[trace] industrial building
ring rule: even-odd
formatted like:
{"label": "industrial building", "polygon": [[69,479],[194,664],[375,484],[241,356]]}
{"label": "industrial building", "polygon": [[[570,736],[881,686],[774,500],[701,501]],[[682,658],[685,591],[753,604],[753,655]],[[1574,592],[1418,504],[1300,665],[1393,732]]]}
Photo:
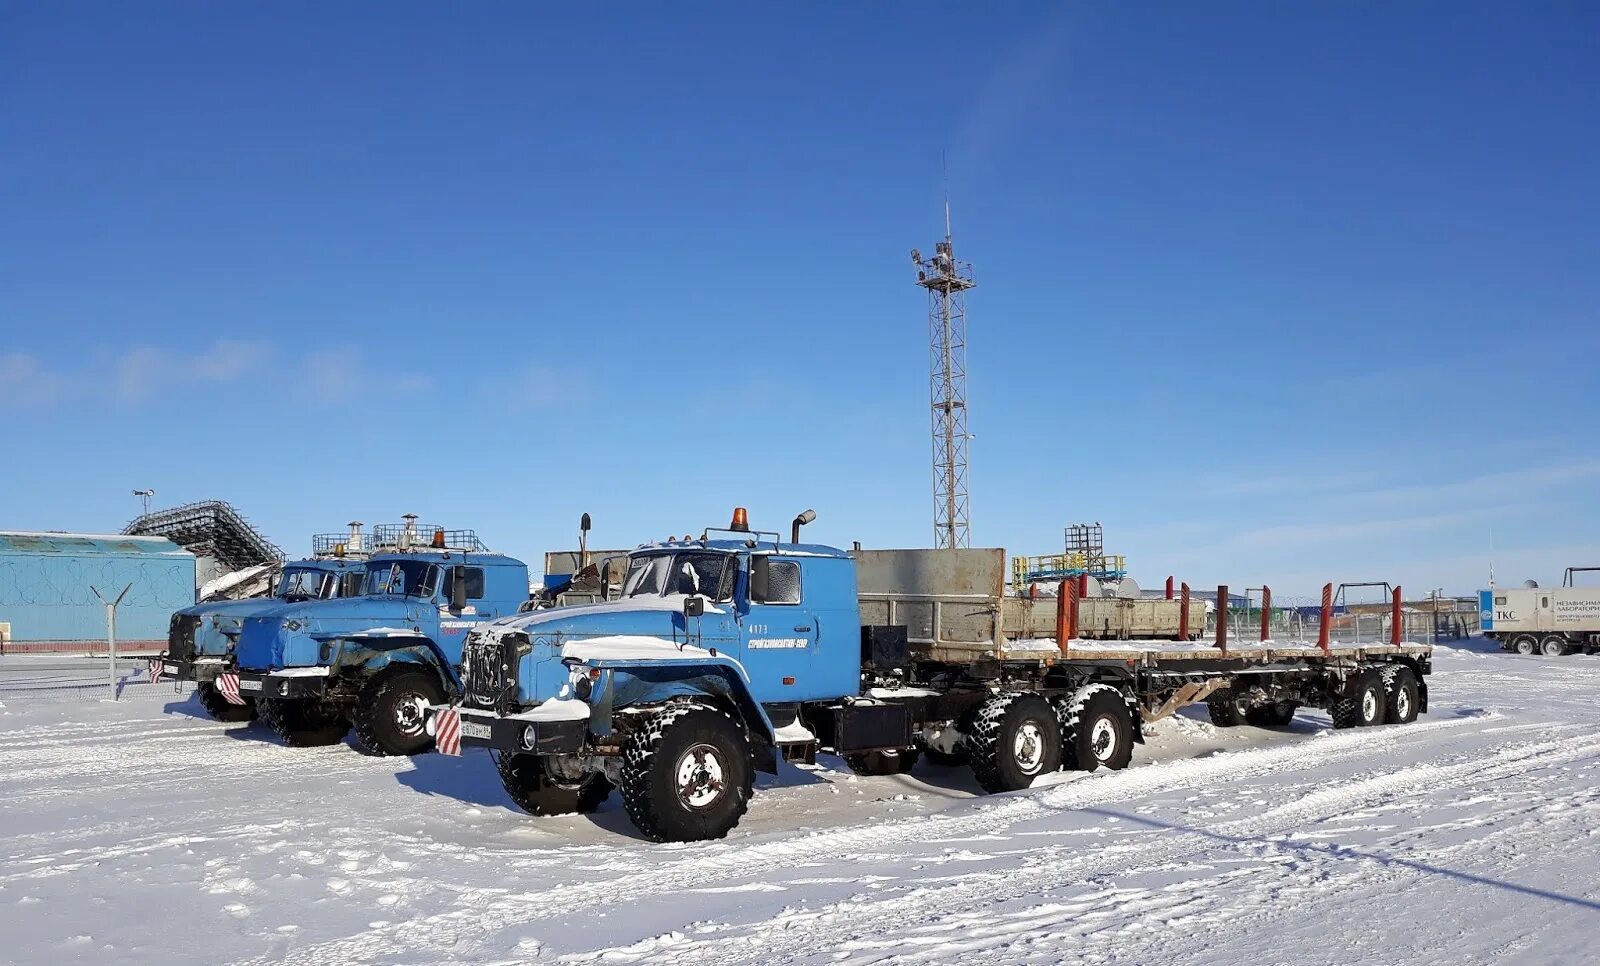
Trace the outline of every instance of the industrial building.
{"label": "industrial building", "polygon": [[164,648],[172,612],[195,602],[196,559],[193,554],[164,537],[50,532],[0,531],[0,652],[104,650],[106,642],[106,610],[95,591],[112,600],[128,588],[117,611],[118,650],[143,651]]}

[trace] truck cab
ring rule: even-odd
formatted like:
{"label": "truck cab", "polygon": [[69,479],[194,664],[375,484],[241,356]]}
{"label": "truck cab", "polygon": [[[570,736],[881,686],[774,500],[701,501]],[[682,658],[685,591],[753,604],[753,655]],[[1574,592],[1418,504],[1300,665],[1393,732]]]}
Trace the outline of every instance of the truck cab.
{"label": "truck cab", "polygon": [[382,754],[414,754],[432,744],[422,728],[422,709],[459,691],[455,670],[468,629],[517,612],[529,595],[528,569],[519,559],[486,551],[471,531],[437,531],[432,540],[372,555],[364,564],[364,594],[347,598],[286,603],[245,618],[237,652],[240,692],[256,697],[264,721],[290,745],[330,744],[343,738],[352,725],[366,750]]}
{"label": "truck cab", "polygon": [[340,555],[297,560],[285,565],[270,597],[203,602],[176,611],[171,618],[167,650],[153,664],[163,677],[195,681],[202,706],[215,718],[224,721],[250,720],[257,714],[253,700],[239,694],[232,671],[234,653],[245,619],[288,603],[345,598],[361,594],[365,579],[364,561]]}

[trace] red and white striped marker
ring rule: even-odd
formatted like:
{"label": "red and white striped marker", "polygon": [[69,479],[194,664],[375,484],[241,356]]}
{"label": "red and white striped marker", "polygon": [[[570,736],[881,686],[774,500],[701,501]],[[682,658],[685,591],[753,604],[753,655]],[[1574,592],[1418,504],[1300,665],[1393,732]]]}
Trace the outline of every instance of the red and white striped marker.
{"label": "red and white striped marker", "polygon": [[233,673],[221,673],[216,678],[215,685],[219,693],[231,704],[242,705],[246,703],[244,698],[240,695],[238,675]]}
{"label": "red and white striped marker", "polygon": [[148,674],[149,678],[152,683],[158,682],[162,678],[164,670],[164,662],[160,657],[150,659],[148,663]]}
{"label": "red and white striped marker", "polygon": [[458,710],[452,707],[437,713],[435,737],[437,750],[442,754],[457,756],[461,755],[460,732],[460,715]]}

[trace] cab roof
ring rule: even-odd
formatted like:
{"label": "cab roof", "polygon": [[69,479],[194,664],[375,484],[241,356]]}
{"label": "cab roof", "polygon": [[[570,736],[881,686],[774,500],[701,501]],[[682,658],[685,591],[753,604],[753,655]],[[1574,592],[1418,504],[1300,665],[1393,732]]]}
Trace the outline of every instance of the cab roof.
{"label": "cab roof", "polygon": [[735,553],[749,553],[836,558],[849,558],[849,553],[833,547],[816,544],[777,542],[762,540],[752,547],[750,541],[737,539],[716,539],[702,540],[695,539],[687,541],[657,542],[641,544],[633,553],[643,553],[680,550],[708,550]]}

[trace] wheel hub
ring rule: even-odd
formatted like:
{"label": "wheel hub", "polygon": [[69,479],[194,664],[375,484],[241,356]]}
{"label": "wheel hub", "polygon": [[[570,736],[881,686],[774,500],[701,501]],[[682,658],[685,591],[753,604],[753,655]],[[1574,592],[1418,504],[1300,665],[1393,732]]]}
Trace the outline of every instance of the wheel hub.
{"label": "wheel hub", "polygon": [[1030,721],[1022,724],[1018,729],[1013,741],[1013,756],[1020,769],[1026,774],[1035,774],[1042,768],[1044,753],[1044,744],[1042,732],[1036,723]]}
{"label": "wheel hub", "polygon": [[394,715],[397,728],[402,732],[408,735],[420,734],[424,729],[426,717],[426,701],[421,694],[411,693],[401,697],[396,704]]}
{"label": "wheel hub", "polygon": [[1096,759],[1103,762],[1109,759],[1116,750],[1117,746],[1117,740],[1116,729],[1110,720],[1102,717],[1095,722],[1090,733],[1090,745]]}
{"label": "wheel hub", "polygon": [[1369,689],[1363,694],[1362,703],[1362,707],[1363,719],[1368,721],[1375,720],[1377,709],[1377,697],[1373,690]]}
{"label": "wheel hub", "polygon": [[712,745],[701,743],[690,747],[679,760],[676,770],[676,789],[681,802],[687,807],[696,810],[709,807],[720,799],[725,788],[725,766],[720,752]]}
{"label": "wheel hub", "polygon": [[1398,715],[1402,720],[1409,716],[1410,708],[1410,697],[1408,691],[1403,688],[1396,694],[1396,708]]}

